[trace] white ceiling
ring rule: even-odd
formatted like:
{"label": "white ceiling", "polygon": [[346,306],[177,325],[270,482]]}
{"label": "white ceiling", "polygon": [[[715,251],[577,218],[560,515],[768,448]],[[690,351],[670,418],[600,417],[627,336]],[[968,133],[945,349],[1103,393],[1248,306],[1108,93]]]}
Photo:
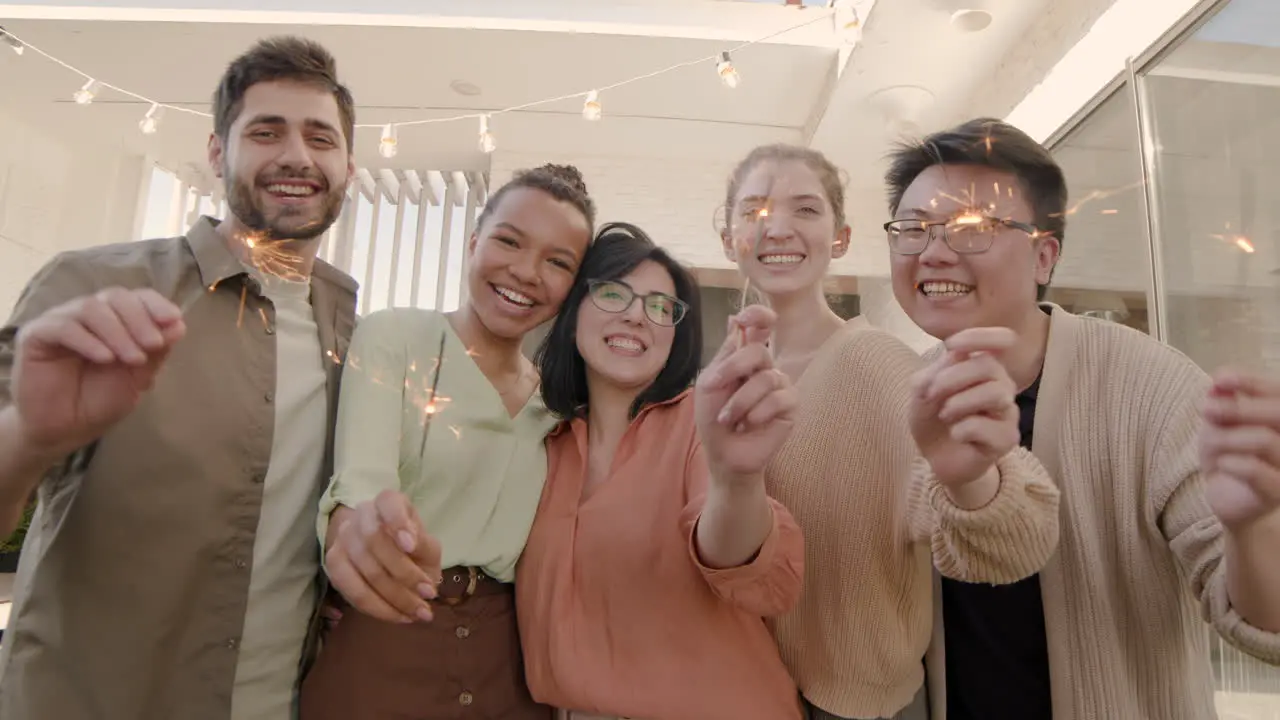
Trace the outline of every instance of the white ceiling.
{"label": "white ceiling", "polygon": [[[489,0],[366,0],[355,7],[349,0],[144,0],[124,4],[105,0],[90,8],[57,2],[0,7],[0,22],[15,34],[95,76],[164,102],[205,110],[214,84],[229,59],[266,34],[302,33],[325,44],[338,57],[341,75],[357,97],[360,123],[374,124],[486,111],[584,90],[710,54],[817,17],[827,11],[740,0]],[[976,86],[995,81],[995,66],[1049,0],[879,0],[841,76],[840,35],[824,20],[734,54],[743,83],[736,91],[723,87],[709,62],[603,93],[604,120],[594,124],[581,120],[581,98],[494,118],[491,125],[501,149],[530,153],[700,158],[722,163],[763,142],[811,142],[849,172],[849,209],[857,248],[835,270],[843,274],[884,274],[887,261],[879,225],[885,220],[881,161],[896,133],[906,129],[932,130],[954,122]],[[39,124],[152,154],[169,166],[203,166],[208,119],[169,112],[160,133],[143,137],[136,126],[148,105],[104,91],[89,109],[70,101],[81,80],[36,56],[0,52],[0,78],[6,105]],[[388,162],[374,155],[379,130],[363,129],[357,137],[358,161],[366,165],[484,170],[489,159],[476,148],[477,125],[470,120],[400,129],[400,155]],[[954,9],[979,4],[992,13],[993,23],[981,33],[963,33],[948,23]],[[471,98],[449,89],[455,79],[475,84],[482,92]]]}

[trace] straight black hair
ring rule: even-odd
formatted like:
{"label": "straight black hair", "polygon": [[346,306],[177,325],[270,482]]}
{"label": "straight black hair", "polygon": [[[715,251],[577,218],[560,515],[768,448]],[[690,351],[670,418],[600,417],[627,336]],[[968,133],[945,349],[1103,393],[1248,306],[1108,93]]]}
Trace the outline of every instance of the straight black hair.
{"label": "straight black hair", "polygon": [[537,350],[534,361],[540,368],[543,398],[547,407],[560,419],[568,419],[585,414],[589,402],[585,363],[575,343],[579,311],[587,297],[589,280],[619,280],[646,261],[657,262],[671,275],[677,297],[688,305],[685,316],[676,326],[670,356],[656,380],[638,396],[630,411],[632,419],[646,406],[671,400],[692,385],[701,366],[702,334],[699,290],[693,275],[682,265],[654,243],[644,231],[632,224],[617,222],[604,225],[596,235],[584,258],[576,279],[552,326]]}
{"label": "straight black hair", "polygon": [[[1037,229],[1056,238],[1061,249],[1065,242],[1068,190],[1064,172],[1046,148],[1016,127],[994,118],[976,118],[950,129],[934,133],[919,141],[899,144],[889,155],[890,166],[885,177],[890,215],[896,214],[905,191],[922,172],[935,165],[965,165],[986,167],[1012,174],[1017,178],[1033,212],[1033,223]],[[1037,294],[1039,301],[1044,299],[1049,285],[1039,285]]]}

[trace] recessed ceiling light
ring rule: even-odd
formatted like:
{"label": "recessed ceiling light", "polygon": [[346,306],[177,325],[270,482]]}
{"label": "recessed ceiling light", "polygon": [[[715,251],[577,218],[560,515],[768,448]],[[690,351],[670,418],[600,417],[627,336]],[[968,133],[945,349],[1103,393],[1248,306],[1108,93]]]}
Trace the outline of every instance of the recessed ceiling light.
{"label": "recessed ceiling light", "polygon": [[991,23],[993,19],[992,14],[985,10],[971,8],[958,10],[951,15],[951,25],[964,32],[975,33],[986,29]]}
{"label": "recessed ceiling light", "polygon": [[455,80],[450,83],[451,90],[459,94],[465,96],[475,96],[481,94],[481,90],[476,84],[462,80]]}

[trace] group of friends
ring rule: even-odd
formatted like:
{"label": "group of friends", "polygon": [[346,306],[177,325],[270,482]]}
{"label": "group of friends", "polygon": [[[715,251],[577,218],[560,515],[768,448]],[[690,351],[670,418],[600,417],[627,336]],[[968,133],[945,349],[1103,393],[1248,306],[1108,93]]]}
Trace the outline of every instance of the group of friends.
{"label": "group of friends", "polygon": [[[231,63],[216,90],[208,162],[226,187],[227,218],[201,218],[185,236],[63,252],[33,278],[0,336],[0,535],[37,496],[0,655],[0,717],[24,720],[618,719],[1199,720],[1215,716],[1208,628],[1249,655],[1280,665],[1280,380],[1233,369],[1209,376],[1179,352],[1120,324],[1075,315],[1043,299],[1065,239],[1067,185],[1049,152],[1011,125],[981,118],[892,150],[885,241],[898,304],[939,345],[924,356],[860,318],[845,322],[824,301],[824,274],[851,244],[840,172],[816,150],[785,145],[760,146],[738,163],[726,187],[722,248],[763,300],[731,316],[724,343],[706,366],[696,280],[637,224],[598,221],[585,181],[573,167],[548,165],[521,172],[489,195],[466,247],[464,302],[450,313],[396,307],[356,319],[356,282],[315,256],[353,177],[354,102],[324,48],[305,39],[267,38]],[[551,324],[533,359],[521,353],[526,335]]]}

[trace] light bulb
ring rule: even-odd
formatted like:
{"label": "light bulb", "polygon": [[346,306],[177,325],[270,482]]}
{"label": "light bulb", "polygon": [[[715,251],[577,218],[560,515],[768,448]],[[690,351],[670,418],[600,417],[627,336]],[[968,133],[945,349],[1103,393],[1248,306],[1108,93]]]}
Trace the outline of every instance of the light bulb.
{"label": "light bulb", "polygon": [[728,88],[736,88],[739,83],[739,75],[732,63],[728,52],[721,52],[721,59],[717,65],[717,72],[721,79]]}
{"label": "light bulb", "polygon": [[398,151],[398,142],[396,126],[389,124],[383,127],[379,147],[379,154],[383,157],[388,159],[394,157]]}
{"label": "light bulb", "polygon": [[73,99],[77,104],[86,105],[91,103],[94,99],[100,87],[99,83],[95,80],[89,79],[81,88],[73,94]]}
{"label": "light bulb", "polygon": [[489,129],[489,115],[482,115],[480,119],[479,148],[486,153],[491,153],[495,151],[496,147],[496,142],[492,134]]}
{"label": "light bulb", "polygon": [[139,126],[141,133],[149,135],[157,132],[162,110],[158,104],[153,103],[143,119],[139,122]]}
{"label": "light bulb", "polygon": [[598,98],[598,91],[593,90],[588,93],[582,112],[584,119],[591,121],[595,121],[600,119],[602,114],[602,108]]}

